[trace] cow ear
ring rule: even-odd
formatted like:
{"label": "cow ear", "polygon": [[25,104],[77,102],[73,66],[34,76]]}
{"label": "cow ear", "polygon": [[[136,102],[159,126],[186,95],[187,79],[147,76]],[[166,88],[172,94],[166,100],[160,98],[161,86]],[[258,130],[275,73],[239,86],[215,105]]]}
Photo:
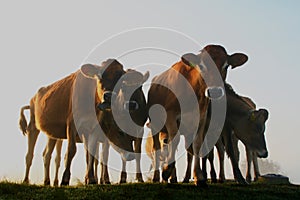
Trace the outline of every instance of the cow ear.
{"label": "cow ear", "polygon": [[259,109],[258,113],[259,111],[259,115],[262,115],[264,117],[264,121],[266,121],[268,118],[269,114],[267,110],[265,109]]}
{"label": "cow ear", "polygon": [[228,57],[228,64],[232,66],[232,70],[233,69],[244,64],[246,61],[247,63],[248,57],[248,56],[242,53],[237,53],[233,54],[229,56]]}
{"label": "cow ear", "polygon": [[147,71],[143,76],[142,84],[146,82],[148,79],[150,75],[149,71]]}
{"label": "cow ear", "polygon": [[95,78],[96,75],[98,75],[98,71],[99,71],[95,65],[91,64],[85,64],[81,66],[81,73],[88,78]]}
{"label": "cow ear", "polygon": [[184,54],[181,58],[182,62],[187,65],[191,67],[196,67],[200,62],[200,57],[192,53],[186,53],[188,54]]}

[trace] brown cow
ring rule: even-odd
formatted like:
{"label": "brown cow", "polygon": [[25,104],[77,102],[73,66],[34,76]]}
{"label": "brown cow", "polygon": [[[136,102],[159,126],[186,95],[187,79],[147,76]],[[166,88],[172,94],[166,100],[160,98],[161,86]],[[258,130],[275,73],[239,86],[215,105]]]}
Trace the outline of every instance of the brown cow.
{"label": "brown cow", "polygon": [[[20,127],[24,134],[28,134],[28,151],[26,157],[26,170],[24,182],[28,182],[29,171],[32,161],[35,143],[40,131],[43,131],[48,137],[56,139],[68,139],[68,147],[65,159],[66,168],[64,172],[61,184],[64,185],[69,184],[71,162],[76,152],[76,141],[83,141],[88,153],[88,161],[86,177],[88,183],[96,183],[93,169],[94,157],[96,150],[97,142],[105,142],[106,138],[113,144],[118,147],[118,151],[126,160],[130,160],[134,159],[132,144],[130,137],[119,129],[109,110],[100,111],[95,107],[101,107],[106,108],[112,96],[115,86],[123,75],[127,72],[123,71],[123,67],[116,59],[109,59],[100,66],[89,64],[83,65],[80,70],[46,87],[41,88],[35,96],[30,100],[30,122],[28,126],[23,113],[21,112]],[[117,95],[121,87],[116,90]]]}
{"label": "brown cow", "polygon": [[[195,153],[194,172],[194,180],[197,185],[206,185],[200,166],[199,153],[204,137],[204,129],[209,102],[208,96],[217,99],[222,97],[223,91],[222,86],[227,74],[227,70],[230,65],[234,68],[243,64],[247,61],[247,56],[243,54],[236,54],[229,56],[223,47],[216,45],[208,45],[203,49],[199,55],[189,54],[183,55],[181,61],[175,64],[168,70],[153,79],[148,95],[149,116],[151,123],[151,131],[153,135],[154,161],[154,174],[153,181],[157,182],[160,180],[158,168],[159,169],[160,148],[158,132],[162,130],[168,133],[169,139],[169,147],[168,166],[164,167],[162,175],[164,180],[168,180],[172,172],[175,168],[175,151],[179,141],[177,121],[181,116],[185,116],[180,122],[190,130],[181,130],[182,133],[190,135],[187,138],[195,138],[193,141],[193,148]],[[221,80],[216,77],[221,73]],[[161,105],[166,110],[163,112]],[[216,64],[217,72],[214,67]],[[196,101],[193,97],[196,96]],[[183,78],[186,82],[182,81]],[[189,115],[188,117],[183,115]]]}

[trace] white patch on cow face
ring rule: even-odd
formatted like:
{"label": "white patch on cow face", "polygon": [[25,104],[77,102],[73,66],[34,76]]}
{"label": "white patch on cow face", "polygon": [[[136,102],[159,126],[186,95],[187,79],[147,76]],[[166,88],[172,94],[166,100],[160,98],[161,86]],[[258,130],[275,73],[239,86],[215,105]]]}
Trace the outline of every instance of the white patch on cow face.
{"label": "white patch on cow face", "polygon": [[221,69],[223,70],[227,70],[226,69],[229,65],[227,60],[226,60]]}

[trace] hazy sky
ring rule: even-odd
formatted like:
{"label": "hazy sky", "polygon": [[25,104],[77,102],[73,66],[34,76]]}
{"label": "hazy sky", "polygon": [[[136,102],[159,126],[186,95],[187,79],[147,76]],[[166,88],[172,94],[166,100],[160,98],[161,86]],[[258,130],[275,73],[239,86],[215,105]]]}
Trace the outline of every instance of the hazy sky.
{"label": "hazy sky", "polygon": [[[173,44],[165,42],[170,48],[179,54],[189,51],[195,53],[208,44],[220,44],[224,46],[229,54],[241,51],[249,56],[249,60],[243,67],[228,71],[228,81],[238,93],[252,98],[259,107],[269,109],[270,117],[267,123],[266,136],[270,159],[278,163],[283,171],[293,183],[300,183],[300,157],[299,106],[298,79],[300,68],[297,60],[300,50],[299,1],[221,1],[187,1],[183,3],[179,1],[118,1],[84,1],[80,3],[72,1],[53,1],[49,2],[33,1],[8,1],[0,3],[0,17],[1,27],[0,36],[1,69],[3,70],[0,87],[2,92],[1,104],[2,108],[0,113],[2,126],[0,145],[0,179],[6,179],[16,181],[22,180],[25,170],[25,155],[27,148],[27,139],[23,136],[18,128],[19,113],[21,106],[26,105],[39,88],[62,78],[77,70],[93,48],[110,37],[123,31],[141,27],[158,27],[175,30],[195,39],[197,43],[183,43],[191,45],[180,46],[182,38],[177,41],[175,32],[169,39],[163,30],[161,35],[149,34],[133,37],[129,40],[123,40],[110,46],[108,42],[96,50],[89,59],[93,61],[100,61],[109,57],[118,57],[123,50],[131,50],[141,37],[147,36],[147,42],[154,45],[159,42],[172,40]],[[31,174],[31,179],[36,183],[42,183],[43,175],[42,153],[45,143],[45,136],[41,132],[36,148]],[[142,52],[119,58],[126,68],[158,61],[152,61],[153,53]],[[83,149],[83,145],[78,145],[78,153],[73,161],[72,172],[73,182],[76,177],[83,181],[85,167]],[[170,66],[180,58],[168,55],[163,60],[163,66]],[[182,166],[177,173],[181,181],[184,173],[185,159],[181,159]],[[120,156],[116,154],[109,160],[116,165],[121,165]],[[156,64],[151,72],[151,65],[147,68],[153,75],[160,70]],[[112,181],[118,181],[119,173],[112,172]],[[143,163],[144,172],[149,168],[149,161]],[[130,162],[128,166],[129,170],[134,171],[134,162]],[[228,177],[231,172],[231,166],[227,164]],[[61,172],[65,168],[62,163]]]}

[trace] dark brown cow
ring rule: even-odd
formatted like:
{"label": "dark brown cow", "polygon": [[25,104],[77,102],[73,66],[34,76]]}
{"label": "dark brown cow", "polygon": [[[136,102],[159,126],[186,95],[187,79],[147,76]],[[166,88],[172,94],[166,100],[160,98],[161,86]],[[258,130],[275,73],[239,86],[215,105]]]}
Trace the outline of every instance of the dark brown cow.
{"label": "dark brown cow", "polygon": [[[30,100],[30,122],[28,127],[23,113],[21,113],[20,123],[20,127],[24,134],[28,134],[28,151],[26,157],[26,170],[24,182],[28,182],[29,171],[32,161],[35,143],[40,131],[43,131],[48,137],[56,139],[68,139],[68,147],[65,160],[66,167],[62,179],[62,185],[69,184],[71,162],[76,152],[76,141],[83,141],[88,152],[88,163],[86,177],[88,183],[96,183],[93,169],[94,157],[96,150],[97,142],[105,142],[106,138],[117,147],[121,154],[126,160],[130,160],[134,159],[132,144],[130,137],[119,130],[115,121],[109,111],[100,111],[95,107],[106,107],[112,96],[115,86],[123,75],[127,72],[123,71],[123,67],[117,60],[109,59],[100,66],[89,64],[83,65],[80,70],[55,83],[46,87],[41,88],[35,96]],[[100,130],[103,126],[104,130]]]}
{"label": "dark brown cow", "polygon": [[[219,154],[220,166],[220,180],[223,181],[225,180],[224,169],[224,146],[222,142],[223,141],[225,145],[227,154],[230,158],[232,164],[234,176],[236,181],[242,184],[247,184],[247,183],[241,173],[238,164],[238,153],[237,140],[234,138],[232,138],[233,135],[243,142],[249,152],[253,152],[257,153],[261,157],[267,157],[268,155],[264,134],[265,127],[265,123],[268,118],[268,111],[264,109],[256,110],[255,105],[250,98],[244,97],[237,95],[229,84],[225,84],[226,95],[227,99],[227,109],[226,120],[222,131],[220,140],[217,142],[216,146]],[[214,169],[213,160],[213,153],[212,151],[208,157],[210,161],[211,167],[211,177],[213,182],[216,182],[216,174]],[[184,182],[188,182],[190,178],[191,170],[190,166],[192,165],[188,164],[187,170],[185,175]],[[206,176],[206,157],[203,160],[203,166],[204,176]],[[191,155],[187,155],[188,163],[192,162],[192,158]],[[192,151],[191,146],[188,151]]]}
{"label": "dark brown cow", "polygon": [[[162,175],[164,180],[168,180],[172,172],[175,168],[175,151],[179,141],[177,121],[180,116],[185,116],[183,120],[187,120],[184,126],[192,129],[183,131],[185,134],[189,134],[189,138],[195,137],[193,144],[193,148],[195,153],[194,172],[194,180],[197,185],[206,184],[200,166],[200,162],[198,154],[204,138],[204,129],[209,102],[207,96],[214,97],[209,95],[216,94],[216,98],[221,98],[222,85],[227,75],[227,70],[230,65],[234,68],[243,64],[248,60],[247,56],[243,54],[238,54],[228,55],[223,47],[216,45],[208,45],[203,49],[199,55],[187,54],[182,57],[181,61],[175,64],[168,70],[153,79],[148,95],[149,117],[151,121],[151,131],[153,135],[154,161],[154,174],[153,181],[156,182],[160,180],[158,168],[159,168],[160,148],[158,132],[162,130],[168,133],[169,137],[169,147],[168,166],[164,167]],[[164,108],[166,113],[161,112],[163,110],[157,110],[152,112],[160,112],[163,114],[155,116],[151,116],[151,106],[160,105]],[[187,110],[183,111],[178,99],[184,99],[183,103]],[[187,85],[180,80],[182,75],[188,83]],[[217,73],[221,74],[221,82],[217,77]],[[195,112],[200,113],[200,120],[198,116],[194,116]],[[193,95],[196,95],[196,102],[193,101]],[[217,66],[217,72],[213,71],[216,69],[212,66]],[[189,93],[191,88],[193,94]],[[194,130],[195,125],[198,129]],[[183,115],[191,115],[188,117]],[[211,88],[207,86],[213,86]],[[158,107],[156,109],[162,109]]]}

